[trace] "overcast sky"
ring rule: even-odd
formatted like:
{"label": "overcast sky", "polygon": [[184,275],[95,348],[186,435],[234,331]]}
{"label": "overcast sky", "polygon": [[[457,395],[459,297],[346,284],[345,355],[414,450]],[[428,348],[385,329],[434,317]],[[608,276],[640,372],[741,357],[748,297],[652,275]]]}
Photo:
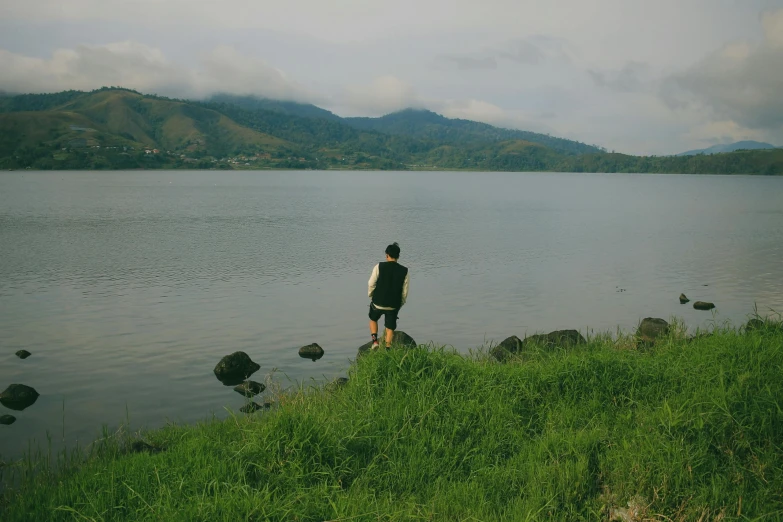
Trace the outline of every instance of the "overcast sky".
{"label": "overcast sky", "polygon": [[743,139],[755,139],[783,147],[783,0],[285,0],[0,0],[0,90],[11,92],[49,92],[117,85],[169,96],[202,97],[218,91],[312,102],[343,116],[378,115],[407,107],[428,108],[447,116],[467,118],[503,126],[545,132],[633,154],[667,154]]}

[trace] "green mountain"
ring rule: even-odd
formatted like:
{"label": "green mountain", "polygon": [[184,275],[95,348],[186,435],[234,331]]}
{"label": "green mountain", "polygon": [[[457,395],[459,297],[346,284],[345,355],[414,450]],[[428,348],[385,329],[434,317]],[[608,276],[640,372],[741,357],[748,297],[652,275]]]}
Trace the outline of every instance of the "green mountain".
{"label": "green mountain", "polygon": [[347,118],[343,120],[350,125],[363,130],[372,130],[388,134],[410,136],[450,144],[458,144],[518,140],[543,145],[563,154],[580,154],[602,152],[598,147],[534,132],[500,128],[488,124],[462,119],[450,119],[428,110],[408,109],[376,118]]}
{"label": "green mountain", "polygon": [[326,119],[332,121],[342,121],[340,117],[327,110],[321,108],[314,105],[290,101],[284,101],[252,96],[239,96],[227,94],[215,94],[208,99],[208,102],[220,104],[230,104],[246,110],[256,111],[257,110],[269,111],[308,118]]}
{"label": "green mountain", "polygon": [[726,144],[721,144],[712,146],[708,148],[688,151],[679,154],[676,156],[685,156],[701,154],[711,154],[733,152],[740,150],[750,150],[775,149],[776,147],[768,143],[749,140]]}
{"label": "green mountain", "polygon": [[104,88],[91,92],[69,91],[59,93],[0,96],[0,168],[73,169],[193,168],[250,169],[402,169],[606,172],[725,173],[783,174],[783,149],[744,151],[722,154],[675,157],[641,157],[603,152],[596,147],[539,134],[499,128],[465,120],[452,120],[428,111],[403,111],[378,118],[342,118],[311,105],[222,95],[207,101],[179,100],[147,95],[121,88]]}

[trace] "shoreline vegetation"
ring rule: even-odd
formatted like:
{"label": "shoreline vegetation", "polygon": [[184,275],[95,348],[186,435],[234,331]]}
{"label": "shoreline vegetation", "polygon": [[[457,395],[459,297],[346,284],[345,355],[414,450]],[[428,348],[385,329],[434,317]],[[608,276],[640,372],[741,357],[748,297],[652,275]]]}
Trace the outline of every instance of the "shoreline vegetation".
{"label": "shoreline vegetation", "polygon": [[255,170],[401,170],[614,173],[723,174],[783,175],[783,148],[681,156],[637,156],[609,151],[599,146],[528,131],[506,129],[468,120],[446,118],[431,111],[408,109],[376,118],[344,118],[312,105],[248,97],[217,95],[207,100],[178,100],[116,87],[107,87],[89,92],[73,91],[45,94],[0,95],[0,170],[145,170],[176,169]]}
{"label": "shoreline vegetation", "polygon": [[[533,343],[515,338],[462,355],[451,348],[428,345],[362,354],[348,370],[348,378],[284,393],[266,389],[272,407],[252,414],[232,413],[229,418],[190,425],[173,425],[139,434],[108,431],[86,451],[63,452],[57,473],[50,457],[38,455],[0,467],[17,485],[0,498],[0,518],[5,521],[50,520],[282,521],[435,520],[549,520],[678,521],[781,520],[783,509],[783,321],[754,318],[742,327],[719,326],[689,337],[679,321],[660,331],[665,322],[655,318],[633,335],[602,333],[564,348],[551,346],[552,333]],[[499,358],[497,347],[517,347]]]}

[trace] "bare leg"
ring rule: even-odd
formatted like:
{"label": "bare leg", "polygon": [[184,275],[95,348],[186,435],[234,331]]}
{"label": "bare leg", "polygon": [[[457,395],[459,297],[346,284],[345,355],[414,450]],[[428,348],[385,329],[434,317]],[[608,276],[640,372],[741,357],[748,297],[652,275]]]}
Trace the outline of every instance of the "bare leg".
{"label": "bare leg", "polygon": [[385,332],[386,347],[390,349],[393,340],[394,332],[394,331],[387,328],[386,327]]}
{"label": "bare leg", "polygon": [[377,336],[378,329],[378,325],[377,321],[370,320],[369,323],[370,333],[372,334],[376,334]]}

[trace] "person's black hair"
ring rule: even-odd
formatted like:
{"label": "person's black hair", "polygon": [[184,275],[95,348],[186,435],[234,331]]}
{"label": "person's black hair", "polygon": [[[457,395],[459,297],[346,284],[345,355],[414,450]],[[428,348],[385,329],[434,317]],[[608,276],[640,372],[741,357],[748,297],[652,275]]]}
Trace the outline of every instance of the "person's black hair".
{"label": "person's black hair", "polygon": [[392,244],[387,246],[385,252],[389,256],[394,259],[398,259],[399,257],[400,251],[400,247],[396,241]]}

